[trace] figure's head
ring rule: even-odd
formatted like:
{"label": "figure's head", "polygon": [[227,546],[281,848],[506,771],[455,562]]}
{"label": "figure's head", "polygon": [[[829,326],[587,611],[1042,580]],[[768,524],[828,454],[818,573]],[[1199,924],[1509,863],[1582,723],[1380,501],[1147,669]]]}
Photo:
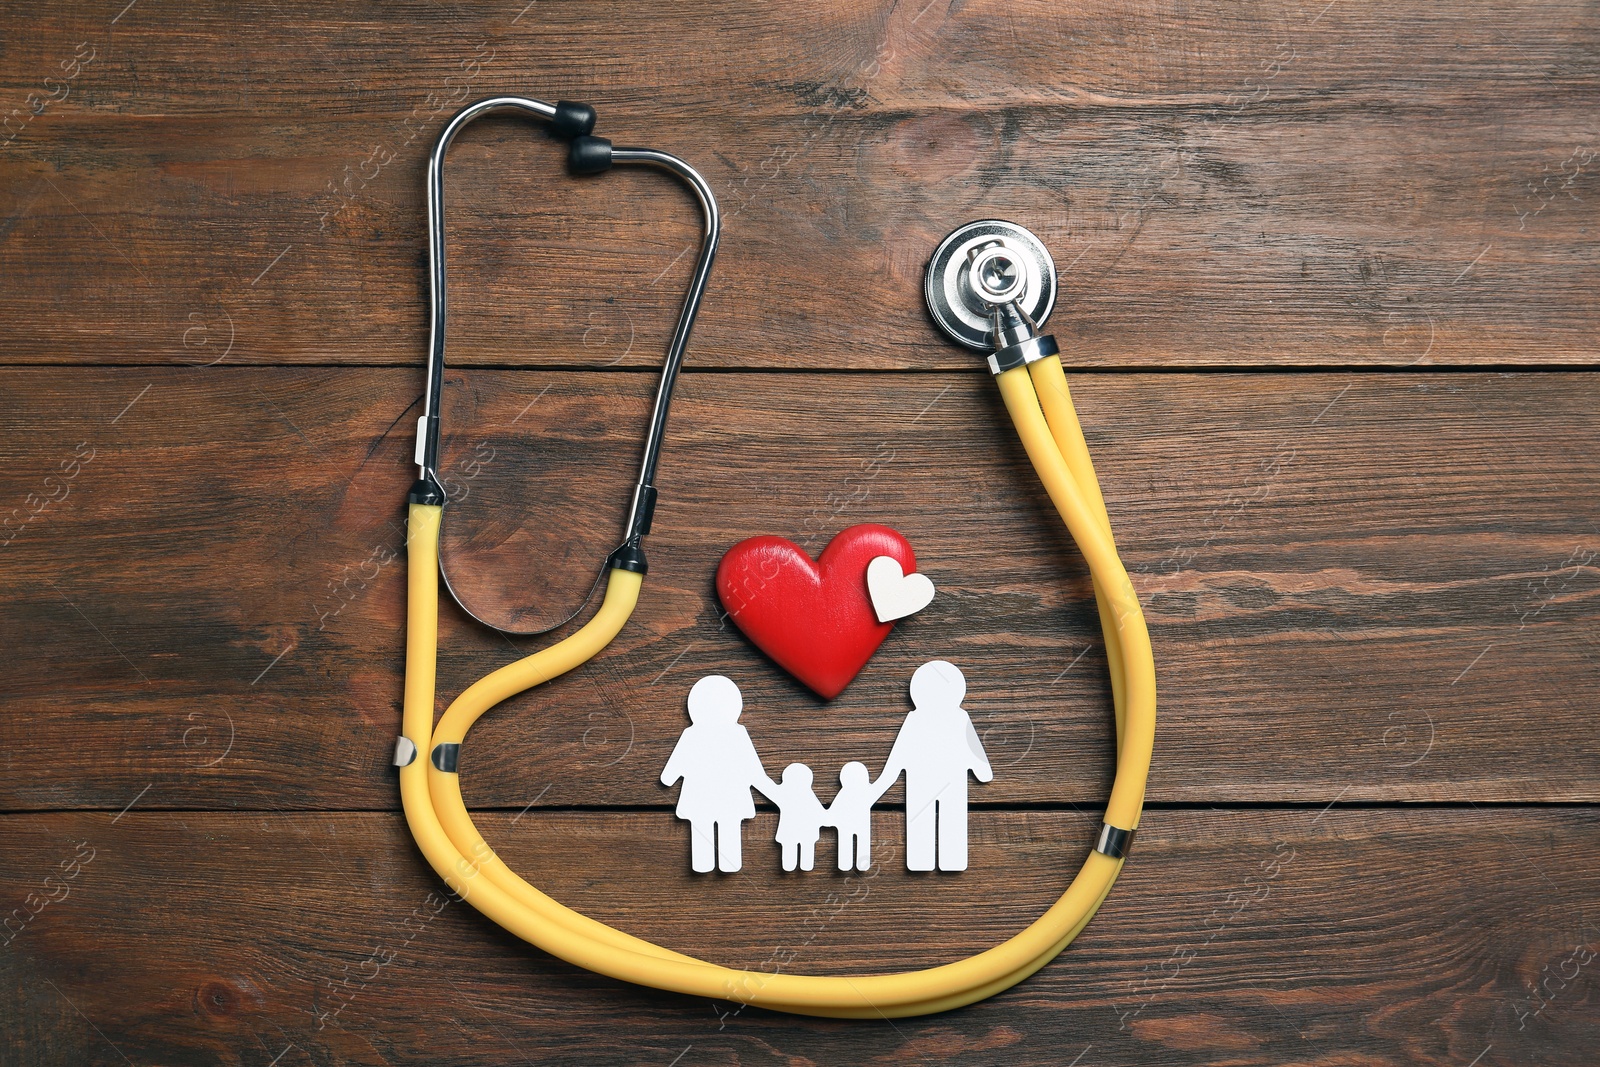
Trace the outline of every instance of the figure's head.
{"label": "figure's head", "polygon": [[841,785],[847,787],[858,787],[867,785],[869,781],[869,775],[868,768],[862,763],[858,761],[853,761],[846,764],[841,768],[839,776]]}
{"label": "figure's head", "polygon": [[966,693],[965,677],[956,666],[946,661],[936,660],[925,663],[916,670],[910,683],[910,696],[914,706],[920,708],[954,707],[960,705]]}
{"label": "figure's head", "polygon": [[688,713],[692,723],[699,725],[729,724],[737,721],[742,710],[742,696],[736,684],[725,676],[713,675],[700,678],[691,689],[687,700]]}
{"label": "figure's head", "polygon": [[781,780],[783,785],[795,785],[803,788],[810,787],[813,781],[813,773],[807,765],[799,763],[791,763],[783,770]]}

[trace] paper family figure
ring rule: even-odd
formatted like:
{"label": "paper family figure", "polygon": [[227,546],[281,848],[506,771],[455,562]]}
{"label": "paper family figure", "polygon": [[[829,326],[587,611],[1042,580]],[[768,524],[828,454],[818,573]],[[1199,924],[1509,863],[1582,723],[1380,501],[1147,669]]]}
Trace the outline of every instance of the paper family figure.
{"label": "paper family figure", "polygon": [[740,870],[743,822],[755,816],[752,789],[759,791],[780,808],[776,837],[785,871],[814,869],[816,843],[824,826],[838,830],[838,869],[868,870],[871,865],[872,807],[903,773],[906,780],[906,861],[909,870],[966,870],[968,774],[988,783],[994,776],[973,724],[962,706],[966,681],[958,668],[945,661],[931,661],[918,668],[909,684],[913,708],[900,728],[882,774],[874,781],[864,763],[852,761],[840,769],[840,790],[825,808],[813,790],[813,771],[803,763],[789,763],[776,783],[767,774],[746,729],[738,721],[744,702],[736,684],[724,676],[706,676],[695,683],[687,699],[691,725],[683,731],[660,777],[668,788],[682,780],[676,815],[690,823],[692,869],[697,872]]}
{"label": "paper family figure", "polygon": [[702,874],[716,868],[729,873],[741,870],[742,823],[756,815],[750,789],[757,788],[770,798],[778,787],[767,775],[745,728],[737,722],[744,702],[737,686],[728,678],[714,675],[699,679],[688,696],[689,727],[683,731],[660,777],[666,787],[683,780],[675,814],[691,824],[691,869]]}
{"label": "paper family figure", "polygon": [[968,773],[975,775],[981,783],[992,781],[993,773],[973,724],[961,704],[967,688],[961,671],[947,661],[932,661],[917,668],[909,687],[913,708],[898,733],[879,783],[884,789],[903,772],[906,779],[906,863],[911,871],[963,871],[968,865],[967,828]]}
{"label": "paper family figure", "polygon": [[893,781],[885,779],[876,784],[871,781],[868,769],[863,763],[853,761],[844,765],[840,772],[841,787],[828,808],[828,823],[837,829],[838,869],[867,871],[871,866],[871,809]]}
{"label": "paper family figure", "polygon": [[791,763],[786,767],[776,788],[766,795],[778,805],[780,813],[775,839],[782,849],[782,866],[785,871],[802,870],[809,871],[814,868],[814,850],[822,827],[828,823],[828,812],[816,797],[812,788],[813,776],[810,767],[800,763]]}

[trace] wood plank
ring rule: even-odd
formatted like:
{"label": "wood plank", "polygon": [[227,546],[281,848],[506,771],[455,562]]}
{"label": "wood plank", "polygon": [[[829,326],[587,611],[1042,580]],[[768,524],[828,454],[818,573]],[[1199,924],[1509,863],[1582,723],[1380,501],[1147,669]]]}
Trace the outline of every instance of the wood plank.
{"label": "wood plank", "polygon": [[[1331,9],[1310,0],[1269,11],[1173,2],[987,2],[908,10],[894,4],[852,5],[806,0],[781,11],[708,3],[654,9],[647,29],[623,0],[537,9],[507,5],[450,11],[410,4],[335,13],[305,0],[285,0],[196,13],[152,7],[110,22],[93,13],[49,12],[8,46],[0,88],[29,92],[60,55],[86,38],[98,49],[70,99],[84,110],[270,114],[303,110],[308,96],[328,112],[357,113],[371,100],[392,106],[398,96],[454,98],[494,78],[540,83],[542,98],[597,99],[595,91],[666,116],[700,118],[713,106],[753,113],[811,115],[824,108],[901,112],[923,106],[1009,106],[1070,103],[1139,107],[1152,102],[1238,104],[1226,94],[1257,74],[1275,96],[1315,96],[1332,86],[1352,99],[1478,99],[1491,92],[1551,90],[1553,76],[1580,89],[1597,88],[1589,54],[1600,33],[1590,8],[1577,0],[1489,0],[1464,13],[1415,0],[1350,0]],[[1274,72],[1259,66],[1282,42],[1295,45],[1296,57]],[[476,72],[458,60],[486,41]],[[202,64],[224,75],[196,80]],[[137,62],[138,81],[121,77]]]}
{"label": "wood plank", "polygon": [[[1074,383],[1124,555],[1152,624],[1163,704],[1151,798],[1163,802],[1595,800],[1600,787],[1590,709],[1600,704],[1596,659],[1596,379],[1585,374],[1082,375]],[[731,673],[745,689],[750,728],[770,764],[804,760],[828,783],[846,759],[881,760],[906,709],[905,684],[917,663],[946,656],[969,670],[969,706],[1001,773],[974,798],[988,804],[1099,804],[1111,759],[1104,667],[1082,562],[1050,514],[984,375],[686,374],[666,443],[647,591],[633,620],[606,655],[540,694],[515,700],[477,727],[464,757],[470,801],[485,806],[671,803],[655,777],[684,722],[684,693],[704,673]],[[391,808],[397,803],[387,757],[398,724],[403,608],[400,522],[418,377],[412,370],[235,369],[7,370],[3,373],[1,499],[24,508],[81,444],[95,453],[55,503],[6,545],[0,642],[10,653],[0,740],[9,767],[0,802],[14,809],[161,807]],[[619,527],[652,379],[635,373],[455,371],[447,394],[453,431],[445,464],[460,492],[446,535],[461,588],[493,618],[558,617],[580,601]],[[899,627],[861,678],[830,708],[804,693],[720,620],[710,581],[720,553],[746,535],[781,532],[817,552],[839,527],[882,520],[906,532],[942,593],[930,609]],[[450,612],[444,613],[441,698],[540,642],[506,642]]]}
{"label": "wood plank", "polygon": [[[823,1063],[1194,1064],[1584,1064],[1598,1035],[1592,1004],[1600,932],[1588,907],[1600,889],[1595,812],[1564,810],[1311,810],[1149,812],[1131,863],[1105,907],[1067,953],[1016,989],[957,1013],[880,1025],[804,1019],[633,988],[574,969],[514,940],[459,903],[444,904],[397,815],[129,813],[4,816],[0,848],[11,908],[33,891],[59,897],[15,931],[0,959],[0,1042],[7,1063],[353,1063]],[[878,876],[778,875],[769,862],[702,884],[684,871],[682,842],[667,813],[486,815],[484,829],[510,862],[559,898],[661,943],[758,968],[845,974],[953,959],[1002,939],[1042,911],[1085,851],[1090,819],[1067,813],[978,813],[973,868],[961,875],[914,879],[900,870],[895,817],[883,818]],[[73,879],[43,884],[75,855],[92,856]],[[751,828],[751,858],[772,858],[752,843],[772,828],[765,814]]]}
{"label": "wood plank", "polygon": [[[616,137],[648,136],[703,169],[728,213],[727,241],[690,357],[698,367],[970,368],[971,355],[941,341],[922,312],[919,275],[937,239],[971,217],[1012,216],[1042,234],[1062,267],[1066,296],[1053,327],[1081,365],[1106,367],[1593,364],[1599,260],[1594,253],[1598,83],[1591,65],[1600,27],[1582,4],[1495,4],[1456,19],[1429,4],[1313,3],[1272,17],[1178,5],[968,5],[886,15],[834,5],[749,15],[686,7],[646,41],[615,11],[452,13],[404,8],[347,22],[272,4],[193,22],[186,12],[137,12],[108,36],[81,18],[50,19],[0,61],[0,83],[21,99],[86,39],[104,47],[62,100],[28,123],[0,153],[0,268],[13,282],[13,316],[0,342],[0,362],[24,363],[267,363],[416,364],[424,343],[420,169],[449,97],[532,91],[594,99]],[[464,134],[452,178],[457,275],[456,362],[466,366],[655,362],[688,274],[695,225],[688,199],[664,178],[628,173],[586,183],[561,178],[558,146],[504,121]],[[569,40],[628,41],[626,63],[598,66]],[[996,20],[1053,27],[1065,36],[995,34]],[[223,60],[252,79],[193,77]],[[716,63],[684,62],[699,47],[714,47]]]}

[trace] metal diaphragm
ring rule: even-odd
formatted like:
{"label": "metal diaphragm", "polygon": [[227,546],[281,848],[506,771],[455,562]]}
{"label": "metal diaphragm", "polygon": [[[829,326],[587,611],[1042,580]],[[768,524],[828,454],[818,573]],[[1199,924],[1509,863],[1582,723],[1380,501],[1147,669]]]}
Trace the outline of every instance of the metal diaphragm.
{"label": "metal diaphragm", "polygon": [[989,303],[980,297],[971,284],[971,268],[975,251],[980,256],[990,246],[1002,246],[1011,253],[1010,260],[1021,273],[1021,293],[1016,304],[1041,326],[1052,310],[1057,292],[1057,278],[1052,258],[1039,238],[1022,226],[1003,220],[983,220],[967,223],[949,234],[935,249],[925,273],[924,295],[931,315],[943,331],[960,344],[976,350],[991,351]]}

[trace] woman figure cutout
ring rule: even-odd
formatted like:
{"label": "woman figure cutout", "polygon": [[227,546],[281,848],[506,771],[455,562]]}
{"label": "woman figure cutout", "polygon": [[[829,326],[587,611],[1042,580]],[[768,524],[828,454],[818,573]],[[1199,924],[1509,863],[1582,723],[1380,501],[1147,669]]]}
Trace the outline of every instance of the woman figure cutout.
{"label": "woman figure cutout", "polygon": [[884,776],[879,783],[871,782],[868,769],[863,763],[853,761],[843,766],[839,774],[841,786],[827,810],[827,823],[837,828],[837,866],[840,871],[856,870],[865,871],[871,868],[871,828],[872,808],[894,781]]}
{"label": "woman figure cutout", "polygon": [[806,764],[792,763],[783,770],[781,783],[765,794],[778,805],[780,813],[775,839],[782,849],[782,866],[785,871],[803,870],[810,871],[814,869],[815,846],[823,826],[827,823],[828,813],[813,792],[813,773]]}
{"label": "woman figure cutout", "polygon": [[712,675],[699,679],[690,691],[687,704],[691,725],[683,731],[660,777],[662,785],[670,787],[681,778],[683,782],[675,814],[690,823],[692,870],[704,874],[716,867],[727,874],[741,870],[742,823],[756,815],[750,789],[754,788],[775,801],[780,787],[768,777],[746,729],[737,722],[742,709],[742,697],[736,684],[728,677]]}

